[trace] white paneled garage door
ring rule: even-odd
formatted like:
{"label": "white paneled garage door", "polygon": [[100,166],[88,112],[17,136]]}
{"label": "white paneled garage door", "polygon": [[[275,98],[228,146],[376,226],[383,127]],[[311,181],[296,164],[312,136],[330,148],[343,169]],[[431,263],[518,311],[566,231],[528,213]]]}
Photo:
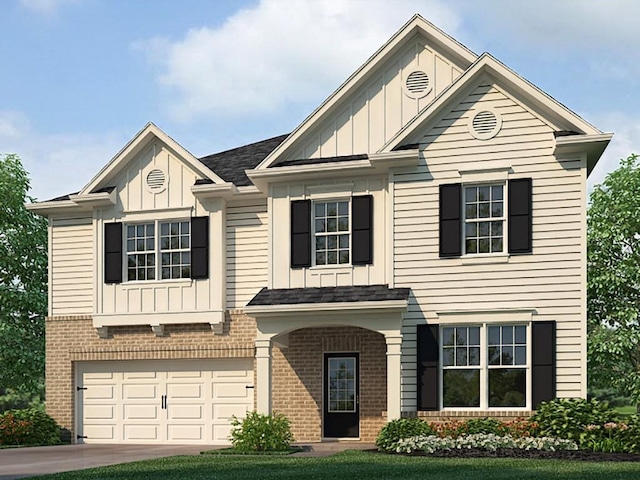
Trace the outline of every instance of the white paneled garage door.
{"label": "white paneled garage door", "polygon": [[127,361],[84,362],[77,364],[77,420],[79,440],[88,443],[172,443],[229,444],[230,423],[232,415],[242,418],[247,411],[253,410],[253,359],[215,359],[211,360]]}

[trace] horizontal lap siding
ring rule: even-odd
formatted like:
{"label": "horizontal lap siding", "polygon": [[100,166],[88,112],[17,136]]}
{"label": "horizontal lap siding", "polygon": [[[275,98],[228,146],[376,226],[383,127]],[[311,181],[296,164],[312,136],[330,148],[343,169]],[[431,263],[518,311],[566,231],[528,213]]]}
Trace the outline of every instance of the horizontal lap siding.
{"label": "horizontal lap siding", "polygon": [[93,287],[94,253],[92,218],[53,219],[51,229],[51,249],[52,253],[50,278],[51,284],[51,310],[50,315],[76,315],[91,314],[93,310]]}
{"label": "horizontal lap siding", "polygon": [[227,284],[227,308],[243,308],[261,288],[267,286],[268,264],[268,242],[267,209],[266,199],[259,199],[254,201],[246,201],[228,204],[227,211],[226,243],[227,255],[226,284]]}
{"label": "horizontal lap siding", "polygon": [[[585,252],[583,248],[584,174],[578,161],[557,161],[553,156],[554,140],[551,128],[495,87],[484,84],[446,116],[421,139],[422,161],[418,167],[397,172],[394,176],[394,287],[411,287],[416,299],[410,303],[403,327],[403,410],[410,411],[416,408],[416,325],[426,322],[438,322],[437,312],[507,308],[536,309],[535,320],[557,320],[557,394],[562,397],[580,396],[584,390],[585,374],[583,370],[584,298],[582,270]],[[463,182],[458,170],[482,170],[496,165],[496,161],[511,166],[510,178],[532,177],[533,181],[533,254],[509,256],[508,262],[489,263],[461,258],[443,259],[438,256],[439,232],[438,216],[439,184]],[[486,141],[476,140],[468,132],[468,111],[480,107],[476,102],[493,108],[502,115],[503,124],[498,136]]]}

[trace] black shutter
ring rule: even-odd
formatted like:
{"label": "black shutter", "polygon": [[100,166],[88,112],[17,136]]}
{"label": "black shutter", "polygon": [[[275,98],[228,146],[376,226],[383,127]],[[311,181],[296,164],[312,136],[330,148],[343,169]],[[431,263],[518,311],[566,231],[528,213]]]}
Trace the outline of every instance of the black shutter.
{"label": "black shutter", "polygon": [[352,198],[352,265],[363,265],[372,264],[373,230],[373,198],[370,194],[363,196],[356,196]]}
{"label": "black shutter", "polygon": [[508,185],[508,233],[509,253],[530,253],[532,249],[532,182],[531,178],[509,180]]}
{"label": "black shutter", "polygon": [[532,398],[533,408],[536,409],[541,402],[545,402],[554,399],[556,395],[556,374],[555,370],[556,358],[556,321],[541,321],[539,322],[532,322]]}
{"label": "black shutter", "polygon": [[122,223],[117,222],[113,223],[104,223],[104,282],[108,284],[122,283],[123,257],[123,238]]}
{"label": "black shutter", "polygon": [[417,392],[418,410],[434,411],[439,409],[439,325],[435,324],[417,325]]}
{"label": "black shutter", "polygon": [[440,203],[439,207],[440,225],[440,257],[451,257],[460,256],[462,252],[461,247],[462,228],[461,221],[461,184],[449,184],[445,185],[440,185]]}
{"label": "black shutter", "polygon": [[310,200],[291,201],[291,267],[296,268],[311,267],[311,204]]}
{"label": "black shutter", "polygon": [[205,279],[209,278],[209,216],[202,217],[191,217],[191,279]]}

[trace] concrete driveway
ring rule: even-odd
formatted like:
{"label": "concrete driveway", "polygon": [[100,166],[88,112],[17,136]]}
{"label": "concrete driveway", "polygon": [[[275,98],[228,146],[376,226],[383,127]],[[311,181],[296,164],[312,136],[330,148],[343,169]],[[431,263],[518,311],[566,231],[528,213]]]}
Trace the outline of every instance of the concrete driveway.
{"label": "concrete driveway", "polygon": [[179,445],[83,445],[67,445],[44,447],[35,447],[8,449],[0,449],[0,480],[9,480],[34,476],[89,468],[178,455],[197,455],[200,451],[216,448],[211,446]]}

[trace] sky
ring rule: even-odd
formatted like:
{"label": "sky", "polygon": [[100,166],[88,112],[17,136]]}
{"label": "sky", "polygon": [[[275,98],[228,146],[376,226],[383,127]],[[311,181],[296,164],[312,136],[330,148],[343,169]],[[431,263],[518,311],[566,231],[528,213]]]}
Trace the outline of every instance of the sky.
{"label": "sky", "polygon": [[614,132],[614,138],[588,181],[591,189],[627,155],[640,152],[640,35],[636,27],[640,18],[640,1],[632,0],[275,0],[0,0],[0,153],[18,153],[31,177],[31,196],[43,200],[80,190],[150,120],[193,154],[202,156],[290,132],[417,12],[479,55],[485,50],[604,132]]}

